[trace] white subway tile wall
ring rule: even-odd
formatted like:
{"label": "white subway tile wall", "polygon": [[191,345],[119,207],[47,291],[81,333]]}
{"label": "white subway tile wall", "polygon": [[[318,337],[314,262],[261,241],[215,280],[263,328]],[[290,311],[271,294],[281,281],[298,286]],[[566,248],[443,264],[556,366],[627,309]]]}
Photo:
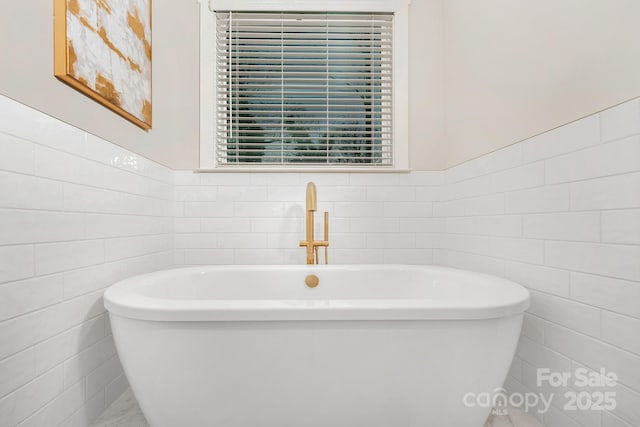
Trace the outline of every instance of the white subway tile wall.
{"label": "white subway tile wall", "polygon": [[[640,99],[626,103],[450,169],[444,172],[444,185],[434,209],[446,221],[442,245],[434,250],[435,263],[495,274],[519,282],[531,290],[532,302],[525,321],[516,357],[506,384],[510,390],[555,392],[554,409],[541,417],[546,426],[640,426],[640,258]],[[598,373],[601,368],[619,375],[619,384],[616,388],[618,406],[610,412],[563,410],[563,390],[536,386],[536,370],[543,367],[570,372],[581,366]],[[600,391],[596,386],[587,391]]]}
{"label": "white subway tile wall", "polygon": [[433,218],[433,207],[442,178],[440,172],[416,172],[409,174],[354,174],[342,173],[320,174],[294,173],[242,174],[234,173],[195,174],[190,171],[175,171],[175,198],[176,202],[175,235],[176,263],[181,265],[233,263],[244,264],[305,263],[304,249],[298,249],[299,241],[304,239],[305,197],[305,184],[311,180],[317,184],[318,204],[315,224],[318,239],[322,237],[323,211],[329,211],[330,242],[329,257],[330,263],[398,263],[431,264],[438,234],[443,228],[443,220]]}
{"label": "white subway tile wall", "polygon": [[4,97],[0,96],[0,426],[86,426],[128,387],[116,353],[102,300],[103,290],[116,281],[136,274],[169,267],[173,264],[173,172],[166,168]]}
{"label": "white subway tile wall", "polygon": [[[441,172],[329,174],[289,173],[198,173],[170,170],[9,100],[0,97],[0,307],[0,425],[85,425],[128,386],[118,361],[101,300],[104,288],[126,276],[175,265],[304,263],[304,251],[297,246],[304,234],[304,184],[313,180],[318,186],[317,236],[322,235],[322,211],[330,212],[330,263],[392,263],[437,264],[489,273],[515,280],[531,290],[532,302],[506,386],[513,391],[553,391],[559,396],[549,414],[539,416],[549,426],[640,426],[640,204],[640,100],[635,100]],[[562,390],[536,387],[536,369],[541,367],[570,372],[578,367],[615,372],[620,378],[617,409],[609,412],[564,412]]]}

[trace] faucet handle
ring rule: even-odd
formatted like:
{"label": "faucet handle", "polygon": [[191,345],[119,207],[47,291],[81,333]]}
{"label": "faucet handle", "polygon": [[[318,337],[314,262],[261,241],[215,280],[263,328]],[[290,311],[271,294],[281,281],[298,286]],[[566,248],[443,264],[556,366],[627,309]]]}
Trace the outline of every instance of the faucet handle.
{"label": "faucet handle", "polygon": [[326,242],[326,246],[324,246],[324,252],[325,264],[328,264],[328,257],[329,235],[329,214],[326,210],[324,213],[324,241]]}
{"label": "faucet handle", "polygon": [[326,210],[324,213],[324,241],[328,242],[329,240],[329,214]]}

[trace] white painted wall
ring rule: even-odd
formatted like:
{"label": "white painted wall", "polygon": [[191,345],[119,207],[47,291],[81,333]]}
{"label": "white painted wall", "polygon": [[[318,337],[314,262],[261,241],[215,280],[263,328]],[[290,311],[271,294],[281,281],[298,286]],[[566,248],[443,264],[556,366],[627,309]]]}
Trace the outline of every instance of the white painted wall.
{"label": "white painted wall", "polygon": [[640,95],[640,2],[633,0],[544,0],[532,1],[490,0],[481,2],[473,0],[446,0],[445,5],[445,32],[446,140],[445,155],[441,160],[441,166],[452,166],[612,106]]}
{"label": "white painted wall", "polygon": [[410,31],[409,50],[409,144],[410,167],[414,170],[439,170],[443,168],[446,151],[445,126],[445,112],[444,107],[445,99],[444,26],[444,0],[411,0],[409,22]]}
{"label": "white painted wall", "polygon": [[[0,68],[0,93],[102,138],[175,169],[196,169],[199,163],[199,6],[195,0],[175,2],[154,2],[153,8],[153,129],[147,133],[53,78],[53,0],[35,0],[30,2],[7,2],[0,17],[0,52],[4,52],[3,64]],[[438,167],[439,151],[443,133],[442,94],[442,61],[441,0],[413,0],[411,7],[410,35],[411,41],[411,66],[410,85],[413,89],[410,102],[410,144],[413,151],[412,166],[416,169],[433,169]]]}
{"label": "white painted wall", "polygon": [[153,79],[152,83],[153,129],[147,133],[119,116],[54,78],[53,73],[53,0],[3,1],[0,16],[0,51],[2,55],[2,65],[0,69],[0,93],[68,123],[76,127],[117,144],[129,150],[174,168],[196,168],[198,159],[198,93],[199,35],[198,4],[194,1],[158,1],[153,3]]}
{"label": "white painted wall", "polygon": [[[575,0],[524,2],[501,0],[478,2],[471,0],[413,0],[410,7],[409,134],[411,167],[415,170],[439,170],[468,160],[640,95],[640,3],[634,0],[593,1]],[[154,3],[154,59],[153,78],[154,130],[146,133],[53,78],[52,39],[52,1],[36,0],[36,3],[9,2],[0,16],[0,50],[6,54],[0,72],[0,93],[17,100],[80,128],[175,169],[195,169],[199,163],[198,75],[199,63],[198,5],[195,1]]]}

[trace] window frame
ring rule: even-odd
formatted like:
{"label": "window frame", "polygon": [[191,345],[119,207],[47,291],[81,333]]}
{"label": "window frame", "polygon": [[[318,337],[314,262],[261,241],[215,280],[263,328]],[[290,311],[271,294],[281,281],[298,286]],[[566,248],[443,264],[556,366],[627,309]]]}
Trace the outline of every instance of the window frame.
{"label": "window frame", "polygon": [[[411,0],[325,0],[321,2],[323,7],[318,9],[318,0],[200,0],[200,171],[237,172],[289,171],[296,172],[393,172],[409,170],[408,93],[408,58],[409,48],[408,25],[408,8]],[[218,165],[216,161],[215,119],[216,79],[210,77],[216,75],[215,47],[216,25],[215,10],[233,11],[336,12],[390,12],[394,14],[393,31],[393,78],[392,82],[393,134],[392,140],[393,152],[393,163],[388,166],[338,166],[334,164],[303,166],[299,164],[290,165]]]}

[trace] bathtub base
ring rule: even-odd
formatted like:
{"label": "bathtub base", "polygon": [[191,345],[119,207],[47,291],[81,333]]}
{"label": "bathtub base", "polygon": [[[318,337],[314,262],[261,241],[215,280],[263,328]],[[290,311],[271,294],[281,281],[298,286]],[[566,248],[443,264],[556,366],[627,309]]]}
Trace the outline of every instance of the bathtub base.
{"label": "bathtub base", "polygon": [[115,341],[127,377],[145,415],[153,427],[197,426],[224,427],[482,427],[490,408],[468,408],[462,403],[465,393],[490,391],[502,386],[512,359],[522,323],[522,315],[480,320],[446,320],[386,321],[160,322],[131,319],[112,314],[111,319]]}

